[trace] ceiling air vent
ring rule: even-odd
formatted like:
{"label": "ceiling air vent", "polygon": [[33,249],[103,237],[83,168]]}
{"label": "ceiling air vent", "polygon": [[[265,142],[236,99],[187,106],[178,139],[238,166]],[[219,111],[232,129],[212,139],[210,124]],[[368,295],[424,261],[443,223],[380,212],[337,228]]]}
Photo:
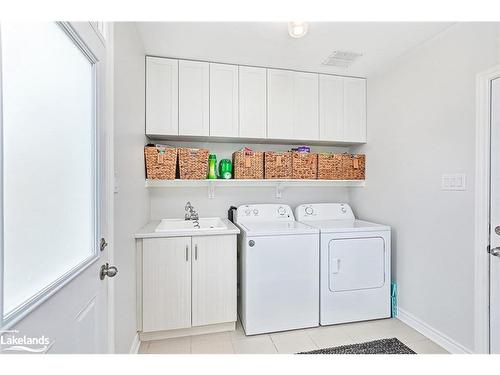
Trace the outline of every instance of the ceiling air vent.
{"label": "ceiling air vent", "polygon": [[345,51],[335,51],[321,64],[325,65],[347,68],[357,59],[362,56],[362,54],[353,52]]}

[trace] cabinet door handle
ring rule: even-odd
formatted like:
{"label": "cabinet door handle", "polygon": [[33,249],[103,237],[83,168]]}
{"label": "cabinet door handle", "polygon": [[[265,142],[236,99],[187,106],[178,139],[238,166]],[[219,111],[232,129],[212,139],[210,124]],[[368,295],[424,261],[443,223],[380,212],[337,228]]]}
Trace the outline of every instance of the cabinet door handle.
{"label": "cabinet door handle", "polygon": [[199,246],[195,245],[195,260],[197,260],[198,256],[197,257],[198,251],[198,247]]}
{"label": "cabinet door handle", "polygon": [[186,263],[188,260],[188,249],[189,249],[187,244],[185,249]]}

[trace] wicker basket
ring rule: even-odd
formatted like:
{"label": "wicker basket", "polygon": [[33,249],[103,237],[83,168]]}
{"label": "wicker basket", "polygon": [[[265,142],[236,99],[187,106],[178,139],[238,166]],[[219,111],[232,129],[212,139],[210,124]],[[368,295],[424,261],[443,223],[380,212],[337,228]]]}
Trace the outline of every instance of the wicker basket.
{"label": "wicker basket", "polygon": [[365,180],[365,162],[366,158],[364,154],[343,154],[342,161],[343,179],[348,180]]}
{"label": "wicker basket", "polygon": [[265,179],[288,179],[292,178],[292,152],[285,152],[281,153],[277,152],[264,152],[264,159]]}
{"label": "wicker basket", "polygon": [[264,179],[264,152],[255,152],[244,150],[242,151],[238,151],[233,153],[233,157],[234,179]]}
{"label": "wicker basket", "polygon": [[302,153],[294,151],[292,154],[292,179],[316,179],[317,177],[318,167],[317,169],[318,155],[315,153]]}
{"label": "wicker basket", "polygon": [[329,180],[340,180],[344,179],[343,168],[343,162],[344,154],[334,153],[319,153],[318,156],[318,179]]}
{"label": "wicker basket", "polygon": [[176,148],[172,148],[148,145],[144,147],[146,170],[146,179],[152,179],[170,180],[175,179],[176,168],[177,152]]}
{"label": "wicker basket", "polygon": [[178,150],[179,169],[180,179],[206,179],[208,170],[208,163],[209,149],[204,149],[180,148]]}

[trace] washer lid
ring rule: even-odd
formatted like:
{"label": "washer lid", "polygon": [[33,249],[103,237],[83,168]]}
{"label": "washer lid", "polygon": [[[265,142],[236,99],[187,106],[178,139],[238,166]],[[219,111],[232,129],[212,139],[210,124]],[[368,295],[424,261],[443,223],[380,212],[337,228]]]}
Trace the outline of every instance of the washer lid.
{"label": "washer lid", "polygon": [[258,221],[254,222],[239,223],[240,228],[249,236],[259,236],[282,235],[314,234],[320,233],[318,229],[302,223],[294,221],[283,222],[269,221]]}
{"label": "washer lid", "polygon": [[355,232],[382,231],[388,231],[391,229],[390,226],[355,219],[353,220],[316,220],[306,221],[307,225],[314,227],[320,230],[321,233],[332,233]]}

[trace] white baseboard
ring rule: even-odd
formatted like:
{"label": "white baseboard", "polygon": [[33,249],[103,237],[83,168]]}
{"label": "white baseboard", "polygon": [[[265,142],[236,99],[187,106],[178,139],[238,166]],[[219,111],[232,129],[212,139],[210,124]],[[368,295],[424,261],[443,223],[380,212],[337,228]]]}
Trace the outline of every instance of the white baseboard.
{"label": "white baseboard", "polygon": [[141,342],[139,338],[139,333],[136,333],[132,342],[130,349],[129,354],[138,354]]}
{"label": "white baseboard", "polygon": [[410,313],[398,308],[398,313],[397,318],[420,333],[427,337],[445,349],[449,352],[453,354],[468,354],[472,353],[472,351],[448,337],[448,336],[435,329],[422,321]]}

